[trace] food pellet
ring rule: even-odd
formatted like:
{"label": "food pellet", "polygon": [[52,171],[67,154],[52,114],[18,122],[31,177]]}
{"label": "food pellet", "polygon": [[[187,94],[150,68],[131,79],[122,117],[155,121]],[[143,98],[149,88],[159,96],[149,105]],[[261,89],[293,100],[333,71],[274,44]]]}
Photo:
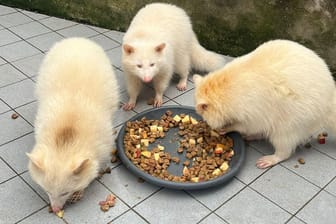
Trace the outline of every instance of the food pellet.
{"label": "food pellet", "polygon": [[13,119],[16,119],[20,116],[18,114],[14,113],[11,115],[12,120]]}
{"label": "food pellet", "polygon": [[305,160],[303,158],[299,158],[298,161],[300,164],[305,164]]}

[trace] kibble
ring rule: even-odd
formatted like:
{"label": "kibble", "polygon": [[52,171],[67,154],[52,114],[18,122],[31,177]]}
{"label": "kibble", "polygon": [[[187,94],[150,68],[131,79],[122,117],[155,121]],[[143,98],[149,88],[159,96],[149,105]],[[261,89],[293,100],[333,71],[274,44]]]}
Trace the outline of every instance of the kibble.
{"label": "kibble", "polygon": [[305,164],[305,160],[303,158],[299,158],[298,161],[300,164]]}
{"label": "kibble", "polygon": [[20,116],[18,114],[14,113],[11,115],[12,120],[13,119],[16,119]]}

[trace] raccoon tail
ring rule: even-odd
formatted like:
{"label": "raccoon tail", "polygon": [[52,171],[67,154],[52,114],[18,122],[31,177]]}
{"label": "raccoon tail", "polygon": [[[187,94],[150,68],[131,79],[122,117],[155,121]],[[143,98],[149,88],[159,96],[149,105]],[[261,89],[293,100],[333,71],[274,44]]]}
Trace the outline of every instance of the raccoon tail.
{"label": "raccoon tail", "polygon": [[206,50],[205,48],[200,45],[195,34],[193,34],[191,50],[191,57],[192,67],[197,70],[199,71],[203,71],[208,72],[216,70],[223,67],[226,63],[226,61],[224,57],[223,56],[211,51]]}

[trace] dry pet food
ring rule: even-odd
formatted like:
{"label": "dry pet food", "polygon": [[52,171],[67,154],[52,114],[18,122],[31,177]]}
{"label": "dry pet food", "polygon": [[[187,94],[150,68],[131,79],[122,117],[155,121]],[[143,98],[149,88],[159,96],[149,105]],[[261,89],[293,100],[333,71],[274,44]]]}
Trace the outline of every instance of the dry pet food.
{"label": "dry pet food", "polygon": [[101,201],[99,202],[100,208],[103,212],[107,212],[108,211],[110,207],[114,207],[116,202],[116,198],[113,194],[109,194],[106,198],[105,201]]}
{"label": "dry pet food", "polygon": [[[224,174],[229,170],[229,163],[234,153],[233,148],[233,141],[229,136],[220,135],[209,127],[204,121],[198,120],[187,114],[174,114],[170,111],[162,115],[160,120],[149,120],[144,117],[139,120],[126,122],[124,141],[124,149],[127,156],[138,168],[151,175],[162,179],[177,182],[195,182],[206,181]],[[171,156],[161,145],[155,141],[165,137],[165,133],[169,131],[172,127],[178,129],[176,139],[179,143],[179,147],[175,150],[180,154],[185,153],[186,160],[183,163],[184,169],[180,176],[169,173],[167,169],[171,163],[177,164],[181,162],[179,158]],[[151,144],[156,147],[149,150]]]}
{"label": "dry pet food", "polygon": [[14,113],[11,115],[12,120],[13,119],[16,119],[20,116],[18,114]]}

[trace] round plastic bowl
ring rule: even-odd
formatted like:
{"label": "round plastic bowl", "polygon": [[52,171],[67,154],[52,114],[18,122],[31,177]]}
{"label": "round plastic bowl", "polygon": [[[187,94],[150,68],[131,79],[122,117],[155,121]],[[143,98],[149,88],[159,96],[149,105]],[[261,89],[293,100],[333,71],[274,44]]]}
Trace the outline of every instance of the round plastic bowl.
{"label": "round plastic bowl", "polygon": [[[236,132],[226,134],[233,139],[233,144],[234,155],[229,163],[230,168],[227,173],[211,180],[199,182],[175,182],[162,179],[151,175],[140,169],[129,159],[125,153],[123,141],[125,133],[125,123],[119,132],[117,139],[117,144],[118,154],[125,167],[137,176],[152,184],[172,189],[178,189],[193,190],[209,188],[224,184],[232,179],[238,172],[245,158],[245,144],[240,134]],[[185,159],[185,152],[182,154],[177,153],[178,141],[170,141],[176,137],[177,128],[171,128],[163,139],[158,139],[149,146],[155,146],[159,143],[165,147],[165,151],[169,152],[173,156],[180,157],[180,163],[178,164],[171,162],[168,168],[168,171],[173,174],[178,176],[182,175],[183,163]],[[197,120],[201,120],[201,118],[192,107],[180,106],[165,106],[165,107],[150,109],[138,114],[130,119],[129,121],[139,120],[144,117],[150,119],[159,120],[162,115],[168,110],[173,111],[173,116],[176,114],[188,114],[197,119]]]}

